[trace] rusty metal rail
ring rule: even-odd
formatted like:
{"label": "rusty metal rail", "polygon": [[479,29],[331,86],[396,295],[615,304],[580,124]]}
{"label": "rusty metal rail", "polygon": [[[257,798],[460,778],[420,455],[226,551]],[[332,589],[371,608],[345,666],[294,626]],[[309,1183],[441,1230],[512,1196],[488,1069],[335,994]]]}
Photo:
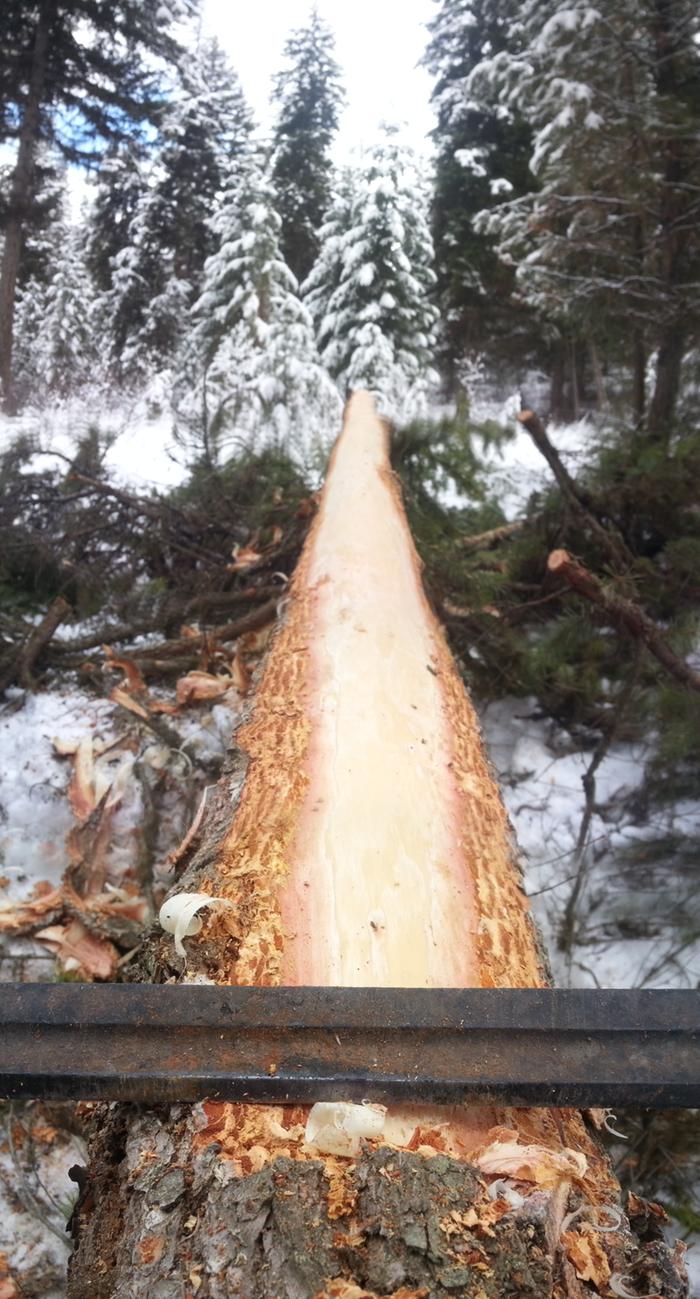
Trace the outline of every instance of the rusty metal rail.
{"label": "rusty metal rail", "polygon": [[206,1097],[274,1103],[372,1099],[544,1106],[606,1107],[631,1105],[665,1108],[700,1106],[700,993],[681,991],[518,989],[251,988],[176,985],[0,984],[0,1097],[102,1099],[149,1103],[199,1100]]}

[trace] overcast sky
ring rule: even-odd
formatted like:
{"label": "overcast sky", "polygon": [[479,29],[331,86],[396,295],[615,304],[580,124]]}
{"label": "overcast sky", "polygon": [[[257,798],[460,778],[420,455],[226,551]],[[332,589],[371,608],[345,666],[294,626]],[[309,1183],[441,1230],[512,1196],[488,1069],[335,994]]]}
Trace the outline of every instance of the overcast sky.
{"label": "overcast sky", "polygon": [[[380,121],[406,122],[410,138],[417,148],[428,149],[425,137],[434,124],[429,102],[431,79],[425,70],[416,66],[423,55],[427,38],[425,25],[435,10],[434,0],[317,0],[317,8],[336,34],[338,60],[343,70],[348,100],[341,123],[336,152],[339,160],[345,160],[353,147],[372,143]],[[269,122],[268,99],[272,75],[279,69],[284,42],[290,29],[306,24],[312,0],[203,0],[203,24],[205,33],[218,36],[238,74],[259,122]]]}

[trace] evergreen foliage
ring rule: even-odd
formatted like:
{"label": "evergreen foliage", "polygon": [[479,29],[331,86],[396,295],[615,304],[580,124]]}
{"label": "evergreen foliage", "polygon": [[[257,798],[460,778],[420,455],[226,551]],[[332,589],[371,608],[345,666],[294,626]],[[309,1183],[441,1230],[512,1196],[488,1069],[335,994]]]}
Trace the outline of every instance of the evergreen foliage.
{"label": "evergreen foliage", "polygon": [[332,168],[330,152],[343,99],[339,67],[334,57],[334,36],[314,7],[307,26],[292,33],[285,46],[286,67],[275,78],[273,97],[278,113],[274,135],[273,179],[277,197],[277,209],[282,220],[281,247],[287,263],[299,282],[307,276],[319,252],[319,233],[329,204]]}
{"label": "evergreen foliage", "polygon": [[[633,359],[629,403],[655,436],[669,437],[676,406],[683,359],[700,338],[696,288],[700,268],[700,155],[696,145],[700,118],[700,13],[691,0],[670,5],[648,0],[619,0],[609,9],[596,9],[585,0],[526,0],[505,48],[489,52],[466,78],[466,93],[478,102],[525,121],[534,133],[530,165],[536,181],[525,195],[512,197],[476,217],[477,229],[496,242],[501,257],[514,268],[521,298],[570,335],[589,340],[616,359]],[[644,391],[646,356],[655,350],[654,392],[647,404]],[[493,11],[510,16],[510,0],[498,0]]]}
{"label": "evergreen foliage", "polygon": [[216,246],[210,218],[229,176],[238,167],[249,146],[252,118],[237,78],[216,41],[203,41],[183,68],[181,87],[164,115],[161,132],[163,142],[145,186],[134,179],[131,194],[122,192],[123,198],[136,198],[124,241],[110,259],[111,279],[107,309],[111,322],[113,352],[125,372],[142,373],[151,365],[169,364],[180,341],[187,315],[201,288],[204,263]]}
{"label": "evergreen foliage", "polygon": [[40,404],[51,394],[60,396],[98,379],[101,364],[95,320],[96,300],[86,263],[85,232],[84,226],[72,224],[64,214],[50,228],[51,258],[51,273],[45,283],[34,277],[20,289],[16,326],[16,381],[21,394],[31,401]]}
{"label": "evergreen foliage", "polygon": [[467,86],[471,72],[489,55],[497,55],[512,45],[514,23],[519,7],[516,3],[494,5],[491,0],[441,0],[438,14],[430,24],[431,37],[424,62],[436,80],[432,99],[438,118],[433,136],[437,147],[433,207],[433,219],[439,299],[444,308],[443,349],[447,363],[452,366],[467,352],[483,352],[497,365],[511,359],[530,359],[545,351],[533,345],[534,324],[531,312],[513,297],[514,271],[496,253],[493,238],[475,228],[474,217],[506,198],[514,199],[530,191],[534,179],[529,169],[532,130],[519,112],[503,103],[478,102]]}
{"label": "evergreen foliage", "polygon": [[90,0],[54,0],[42,5],[27,4],[25,0],[12,0],[3,7],[2,105],[6,136],[18,137],[25,119],[26,89],[36,58],[37,38],[44,28],[47,37],[39,88],[39,139],[50,142],[67,161],[94,163],[106,143],[132,137],[145,121],[155,121],[163,98],[164,68],[180,59],[180,48],[173,34],[174,25],[191,17],[196,9],[195,0],[115,0],[107,5],[96,5]]}
{"label": "evergreen foliage", "polygon": [[89,217],[86,255],[88,267],[98,292],[106,293],[111,289],[115,258],[128,246],[133,223],[144,196],[147,180],[147,153],[141,142],[131,140],[114,144],[103,158],[97,177]]}
{"label": "evergreen foliage", "polygon": [[37,157],[41,145],[48,142],[68,161],[88,164],[99,159],[106,143],[137,137],[144,122],[155,120],[162,93],[163,72],[180,55],[172,25],[194,12],[195,0],[116,0],[109,4],[96,4],[91,0],[44,0],[39,6],[13,1],[3,11],[3,37],[0,114],[0,129],[17,141],[16,158],[9,185],[0,278],[0,381],[5,409],[14,409],[12,356],[16,292],[21,273],[23,240],[37,194]]}
{"label": "evergreen foliage", "polygon": [[256,158],[249,159],[242,178],[232,177],[212,225],[219,248],[206,264],[203,291],[192,312],[192,327],[183,349],[183,377],[178,404],[181,437],[189,425],[208,462],[215,463],[223,443],[251,447],[271,445],[306,458],[313,456],[341,416],[338,394],[319,361],[310,314],[299,299],[297,282],[282,257],[279,243],[281,222],[276,210],[274,188]]}
{"label": "evergreen foliage", "polygon": [[344,392],[366,387],[375,393],[384,414],[401,425],[422,412],[429,386],[438,379],[432,367],[438,313],[431,300],[435,280],[432,243],[427,218],[427,193],[412,151],[389,128],[382,139],[369,153],[357,181],[344,180],[321,234],[321,254],[302,290],[315,323],[322,361]]}

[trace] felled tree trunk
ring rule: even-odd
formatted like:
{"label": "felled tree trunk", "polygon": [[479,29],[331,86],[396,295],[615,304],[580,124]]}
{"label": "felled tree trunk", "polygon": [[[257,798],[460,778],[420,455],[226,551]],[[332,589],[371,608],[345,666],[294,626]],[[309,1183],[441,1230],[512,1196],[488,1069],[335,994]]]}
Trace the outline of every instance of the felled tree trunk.
{"label": "felled tree trunk", "polygon": [[[219,788],[202,838],[180,887],[209,891],[235,903],[218,911],[187,945],[186,978],[225,983],[416,986],[528,986],[546,983],[547,972],[522,889],[507,816],[484,755],[475,715],[422,588],[420,569],[387,455],[388,436],[366,394],[354,395],[317,515],[295,578],[284,625],[273,643],[249,718],[237,734],[238,753]],[[618,1273],[632,1293],[683,1296],[682,1265],[660,1241],[642,1245],[619,1210],[620,1191],[594,1135],[578,1112],[396,1106],[387,1112],[381,1137],[343,1152],[327,1153],[304,1142],[307,1109],[206,1102],[202,1106],[94,1108],[90,1167],[69,1283],[69,1299],[359,1299],[363,1296],[434,1299],[600,1295]],[[156,979],[186,975],[165,935],[150,942],[141,974]]]}

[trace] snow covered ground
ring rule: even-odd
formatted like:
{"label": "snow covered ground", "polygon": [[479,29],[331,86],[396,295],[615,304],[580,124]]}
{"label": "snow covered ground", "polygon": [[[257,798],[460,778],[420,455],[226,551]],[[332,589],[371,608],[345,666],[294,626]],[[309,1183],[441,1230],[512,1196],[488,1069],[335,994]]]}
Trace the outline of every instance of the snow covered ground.
{"label": "snow covered ground", "polygon": [[[624,866],[625,851],[679,831],[693,840],[700,830],[700,807],[697,803],[674,804],[673,809],[633,823],[620,804],[641,784],[647,752],[643,746],[621,745],[614,747],[596,771],[596,810],[591,821],[586,881],[578,907],[581,924],[580,940],[570,957],[558,950],[557,938],[563,909],[574,882],[576,841],[585,805],[582,780],[591,756],[575,750],[551,724],[534,718],[535,701],[503,699],[482,710],[484,735],[524,857],[526,889],[545,939],[557,983],[563,986],[640,987],[697,987],[700,980],[700,939],[691,939],[681,953],[674,954],[684,938],[678,927],[678,902],[685,884],[674,875],[664,880],[664,872]],[[687,918],[690,935],[699,922],[694,897],[687,899]]]}
{"label": "snow covered ground", "polygon": [[182,481],[185,475],[182,453],[172,439],[172,418],[162,384],[157,384],[151,392],[128,400],[122,394],[117,402],[112,404],[99,387],[91,398],[84,395],[35,410],[27,407],[20,417],[11,419],[0,414],[0,454],[20,435],[29,436],[38,450],[32,465],[37,469],[58,467],[59,456],[72,457],[75,453],[76,443],[93,429],[99,430],[102,445],[108,446],[103,463],[120,481],[142,491],[172,488]]}

